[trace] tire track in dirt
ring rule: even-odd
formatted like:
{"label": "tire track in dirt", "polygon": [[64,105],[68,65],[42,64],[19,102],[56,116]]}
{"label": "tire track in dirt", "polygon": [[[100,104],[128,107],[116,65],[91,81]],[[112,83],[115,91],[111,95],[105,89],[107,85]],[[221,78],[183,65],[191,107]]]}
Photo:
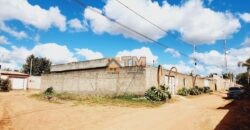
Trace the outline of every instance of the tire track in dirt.
{"label": "tire track in dirt", "polygon": [[3,112],[2,119],[0,119],[0,130],[14,130],[12,127],[12,122],[9,114],[7,102],[5,102],[2,107],[3,107]]}

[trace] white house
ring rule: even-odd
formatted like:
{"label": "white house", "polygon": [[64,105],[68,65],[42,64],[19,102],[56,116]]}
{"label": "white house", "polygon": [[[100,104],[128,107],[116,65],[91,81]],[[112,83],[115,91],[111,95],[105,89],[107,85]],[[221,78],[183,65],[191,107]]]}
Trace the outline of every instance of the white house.
{"label": "white house", "polygon": [[12,84],[12,89],[15,90],[26,90],[28,86],[28,81],[29,75],[27,74],[22,73],[18,72],[7,71],[3,71],[1,72],[1,76],[0,78],[5,79],[10,79],[10,80]]}

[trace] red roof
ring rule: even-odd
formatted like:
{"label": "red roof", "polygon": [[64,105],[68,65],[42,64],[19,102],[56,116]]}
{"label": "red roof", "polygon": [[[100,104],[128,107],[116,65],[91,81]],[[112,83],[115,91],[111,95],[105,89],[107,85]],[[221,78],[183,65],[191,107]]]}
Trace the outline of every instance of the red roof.
{"label": "red roof", "polygon": [[1,75],[5,75],[11,77],[29,77],[29,75],[24,73],[19,72],[7,71],[1,71]]}

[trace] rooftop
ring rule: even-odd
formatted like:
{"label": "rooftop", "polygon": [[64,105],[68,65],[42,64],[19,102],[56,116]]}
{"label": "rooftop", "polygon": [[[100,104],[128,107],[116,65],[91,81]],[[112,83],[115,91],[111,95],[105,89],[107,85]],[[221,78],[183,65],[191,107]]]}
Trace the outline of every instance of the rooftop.
{"label": "rooftop", "polygon": [[12,71],[1,71],[1,75],[11,75],[24,76],[29,76],[29,75],[24,73]]}

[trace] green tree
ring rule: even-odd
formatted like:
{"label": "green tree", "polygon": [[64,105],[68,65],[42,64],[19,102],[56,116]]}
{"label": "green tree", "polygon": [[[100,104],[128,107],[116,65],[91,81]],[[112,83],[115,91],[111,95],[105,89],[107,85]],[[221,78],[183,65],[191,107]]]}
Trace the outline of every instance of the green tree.
{"label": "green tree", "polygon": [[248,74],[246,71],[245,73],[241,73],[236,76],[237,83],[243,85],[243,86],[247,86],[248,84],[248,79],[247,81],[248,75]]}
{"label": "green tree", "polygon": [[224,79],[229,79],[233,80],[234,74],[232,73],[223,73],[222,75]]}
{"label": "green tree", "polygon": [[250,58],[244,62],[239,62],[238,64],[239,66],[243,66],[247,67],[248,71],[250,68]]}
{"label": "green tree", "polygon": [[249,76],[250,72],[249,74],[250,70],[250,58],[244,62],[239,62],[239,66],[243,66],[247,67],[247,72],[238,74],[236,78],[237,79],[237,83],[238,83],[244,86],[248,86],[249,85],[248,82],[250,75]]}
{"label": "green tree", "polygon": [[23,72],[27,74],[31,73],[30,72],[31,64],[31,59],[32,61],[32,75],[37,76],[39,76],[44,73],[49,73],[50,71],[51,64],[52,64],[50,60],[46,58],[35,57],[34,55],[29,55],[31,56],[27,57],[26,62],[23,66]]}
{"label": "green tree", "polygon": [[216,73],[211,73],[210,72],[209,77],[213,77],[213,75],[219,75]]}

